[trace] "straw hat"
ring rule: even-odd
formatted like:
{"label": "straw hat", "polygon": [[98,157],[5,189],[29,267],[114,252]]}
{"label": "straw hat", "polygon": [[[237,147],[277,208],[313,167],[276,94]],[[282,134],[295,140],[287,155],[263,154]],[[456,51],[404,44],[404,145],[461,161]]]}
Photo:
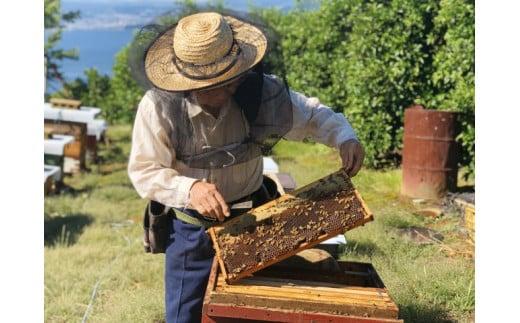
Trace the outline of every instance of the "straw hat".
{"label": "straw hat", "polygon": [[146,52],[144,60],[145,73],[149,81],[158,88],[169,91],[184,91],[202,89],[216,86],[237,77],[250,69],[262,59],[267,49],[267,39],[259,28],[230,16],[225,16],[212,12],[204,12],[182,18],[175,27],[171,28],[156,38]]}

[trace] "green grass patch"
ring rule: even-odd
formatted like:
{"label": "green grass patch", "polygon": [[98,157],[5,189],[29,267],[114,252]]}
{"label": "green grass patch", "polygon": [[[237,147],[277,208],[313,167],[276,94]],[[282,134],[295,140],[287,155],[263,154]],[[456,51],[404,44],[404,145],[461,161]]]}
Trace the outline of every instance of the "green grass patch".
{"label": "green grass patch", "polygon": [[[109,143],[100,145],[101,163],[90,166],[89,172],[66,178],[65,182],[70,188],[59,195],[45,197],[45,319],[49,322],[81,321],[90,303],[89,322],[151,322],[163,320],[163,276],[164,256],[144,254],[141,241],[142,236],[141,215],[145,205],[134,190],[126,174],[126,163],[130,147],[131,126],[111,126],[108,132]],[[373,263],[400,309],[401,317],[410,322],[469,321],[474,313],[474,260],[458,256],[449,256],[436,245],[416,245],[397,235],[397,229],[413,226],[425,226],[434,228],[445,235],[445,244],[450,246],[460,243],[458,232],[460,219],[455,215],[447,215],[437,220],[423,218],[414,214],[415,207],[399,197],[401,170],[380,171],[362,170],[353,180],[374,214],[376,220],[346,234],[348,242],[341,259]],[[282,141],[274,149],[274,158],[279,163],[281,171],[291,173],[300,187],[339,169],[341,163],[336,150],[317,144]],[[91,299],[95,285],[98,289],[95,298]]]}

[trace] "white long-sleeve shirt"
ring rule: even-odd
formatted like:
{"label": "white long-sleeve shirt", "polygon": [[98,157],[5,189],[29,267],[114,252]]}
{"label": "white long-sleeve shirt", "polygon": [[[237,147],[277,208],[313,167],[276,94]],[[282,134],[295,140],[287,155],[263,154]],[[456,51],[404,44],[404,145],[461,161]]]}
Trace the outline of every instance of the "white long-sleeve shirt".
{"label": "white long-sleeve shirt", "polygon": [[[262,183],[263,159],[259,156],[249,161],[218,169],[198,169],[189,167],[181,161],[177,160],[171,137],[174,121],[168,111],[175,108],[154,98],[148,91],[143,97],[138,107],[133,130],[132,145],[128,166],[128,174],[139,195],[143,198],[154,200],[168,206],[177,207],[186,207],[189,202],[189,192],[195,181],[204,179],[214,184],[227,202],[231,202],[256,191]],[[293,127],[283,138],[299,141],[308,138],[331,147],[339,148],[342,143],[350,139],[357,139],[354,131],[343,114],[337,113],[320,103],[317,98],[308,98],[300,93],[291,90],[290,93],[293,104]],[[196,102],[185,97],[189,117],[197,130],[198,138],[204,138],[200,145],[222,146],[234,142],[239,142],[247,136],[247,127],[243,127],[243,114],[232,98],[222,107],[217,119],[205,111]]]}

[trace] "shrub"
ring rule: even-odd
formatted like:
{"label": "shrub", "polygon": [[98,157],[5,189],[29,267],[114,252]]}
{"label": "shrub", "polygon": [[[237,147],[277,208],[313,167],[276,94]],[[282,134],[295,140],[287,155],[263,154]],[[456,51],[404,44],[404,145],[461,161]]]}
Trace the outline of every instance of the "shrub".
{"label": "shrub", "polygon": [[77,78],[73,81],[64,83],[63,88],[60,90],[52,94],[51,97],[55,97],[72,98],[81,100],[83,105],[92,106],[103,107],[105,103],[105,99],[110,89],[110,78],[106,75],[101,75],[95,68],[91,68],[84,71],[87,80]]}
{"label": "shrub", "polygon": [[100,75],[98,71],[93,68],[85,70],[86,80],[77,77],[74,81],[65,83],[62,89],[52,94],[51,97],[57,97],[72,98],[81,100],[83,105],[101,107],[103,118],[112,124],[117,123],[129,123],[133,121],[137,106],[144,92],[131,77],[128,64],[127,63],[128,47],[124,47],[121,51],[116,54],[112,77],[105,75]]}
{"label": "shrub", "polygon": [[285,14],[271,10],[262,10],[262,15],[283,38],[267,60],[272,70],[282,72],[286,69],[288,81],[291,87],[308,95],[319,97],[322,102],[347,115],[366,149],[366,165],[376,167],[399,164],[402,146],[403,110],[414,103],[423,103],[428,108],[448,110],[462,112],[463,131],[459,139],[463,146],[462,164],[473,167],[474,163],[474,7],[473,1],[457,0],[371,0],[330,0],[322,2],[318,11],[295,10]]}
{"label": "shrub", "polygon": [[131,77],[129,67],[127,63],[128,47],[124,47],[116,54],[113,69],[113,76],[101,75],[97,70],[92,68],[85,70],[86,80],[77,77],[74,81],[65,83],[62,89],[52,94],[52,97],[57,97],[72,98],[81,100],[83,105],[95,106],[101,108],[103,117],[110,123],[129,123],[133,121],[137,106],[144,92]]}
{"label": "shrub", "polygon": [[426,39],[432,27],[431,20],[436,11],[436,1],[395,0],[391,1],[368,1],[356,0],[350,1],[332,0],[323,2],[319,10],[310,12],[300,11],[291,12],[282,19],[270,12],[265,16],[276,24],[283,37],[281,48],[286,66],[288,81],[292,88],[313,96],[318,96],[321,101],[339,111],[343,111],[352,123],[365,147],[367,154],[366,164],[375,167],[386,165],[390,162],[395,162],[401,146],[403,110],[420,96],[432,72],[428,65],[431,55]]}
{"label": "shrub", "polygon": [[143,89],[135,82],[130,73],[130,68],[128,64],[128,55],[129,47],[127,46],[119,51],[115,57],[115,62],[113,68],[113,75],[111,81],[111,87],[106,99],[106,103],[103,109],[103,114],[106,119],[113,123],[129,123],[133,121],[138,104],[144,93]]}
{"label": "shrub", "polygon": [[459,117],[462,129],[460,136],[457,138],[462,147],[461,165],[469,166],[468,175],[474,174],[475,146],[475,134],[474,115],[475,111],[474,88],[475,77],[474,40],[474,22],[475,12],[474,1],[462,0],[441,0],[439,13],[435,18],[435,31],[430,40],[434,43],[435,47],[433,83],[433,93],[424,102],[429,106],[444,110],[455,111],[460,113]]}
{"label": "shrub", "polygon": [[[334,84],[331,78],[334,66],[332,64],[341,54],[347,38],[350,27],[346,18],[350,12],[350,7],[342,1],[324,1],[318,11],[297,10],[284,14],[275,10],[264,10],[259,13],[271,26],[281,38],[266,58],[266,62],[270,70],[276,74],[285,75],[291,88],[311,96],[318,96],[322,102],[333,105],[338,99],[338,92],[334,91]],[[338,111],[342,110],[340,106],[332,106]]]}
{"label": "shrub", "polygon": [[360,1],[356,4],[350,17],[353,27],[349,41],[346,46],[346,55],[338,61],[336,70],[341,72],[336,78],[340,80],[345,79],[344,86],[347,94],[345,111],[357,128],[360,138],[367,150],[367,164],[376,167],[396,162],[402,147],[403,117],[405,109],[420,98],[422,94],[429,86],[432,72],[431,64],[432,54],[426,38],[432,29],[431,21],[437,9],[434,1],[395,0],[368,2]]}

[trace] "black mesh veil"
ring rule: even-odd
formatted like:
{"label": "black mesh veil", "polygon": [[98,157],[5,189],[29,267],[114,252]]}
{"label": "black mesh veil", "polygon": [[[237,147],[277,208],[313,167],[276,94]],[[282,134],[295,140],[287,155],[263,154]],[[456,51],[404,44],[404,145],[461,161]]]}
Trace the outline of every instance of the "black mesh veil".
{"label": "black mesh veil", "polygon": [[[189,12],[170,12],[156,19],[154,23],[142,27],[135,35],[129,50],[129,65],[133,76],[137,83],[147,91],[147,95],[155,102],[171,130],[171,141],[176,153],[177,158],[191,168],[211,169],[227,167],[245,162],[269,153],[274,145],[292,128],[293,108],[289,90],[284,77],[279,71],[284,71],[283,67],[278,66],[278,76],[269,74],[262,60],[248,70],[204,88],[209,89],[224,85],[240,77],[240,83],[233,97],[233,107],[240,109],[240,117],[236,117],[227,123],[225,133],[216,138],[189,112],[197,104],[191,91],[178,92],[168,91],[154,86],[145,73],[145,54],[157,38],[169,33],[173,35],[178,19],[186,15],[196,13],[196,9]],[[279,39],[274,31],[256,15],[205,7],[201,12],[217,11],[225,17],[230,17],[254,26],[263,32],[267,39],[268,48],[264,59],[272,54]],[[237,41],[228,54],[237,56],[240,60],[241,46],[247,46]],[[171,54],[175,54],[171,47]]]}

